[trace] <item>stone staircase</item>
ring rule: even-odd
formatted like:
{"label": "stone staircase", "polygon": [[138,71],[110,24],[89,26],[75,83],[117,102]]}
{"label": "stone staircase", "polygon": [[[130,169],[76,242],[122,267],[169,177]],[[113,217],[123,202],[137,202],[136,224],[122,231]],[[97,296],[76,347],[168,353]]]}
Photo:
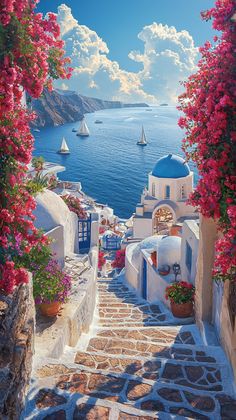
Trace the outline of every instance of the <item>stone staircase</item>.
{"label": "stone staircase", "polygon": [[70,420],[107,420],[192,419],[236,419],[236,402],[233,398],[232,378],[230,368],[220,346],[204,346],[195,324],[181,326],[172,316],[161,303],[153,305],[141,300],[118,278],[99,278],[98,283],[98,305],[92,334],[84,336],[79,342],[78,347],[74,350],[68,348],[61,360],[45,359],[38,363],[34,380],[28,398],[24,419]]}

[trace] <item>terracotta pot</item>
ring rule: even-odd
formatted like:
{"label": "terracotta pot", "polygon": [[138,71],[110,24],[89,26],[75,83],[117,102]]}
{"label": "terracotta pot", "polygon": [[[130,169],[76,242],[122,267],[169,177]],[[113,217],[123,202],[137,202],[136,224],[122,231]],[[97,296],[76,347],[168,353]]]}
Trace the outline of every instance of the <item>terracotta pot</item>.
{"label": "terracotta pot", "polygon": [[169,274],[170,272],[170,266],[166,265],[166,267],[160,268],[159,267],[158,271],[161,276],[165,276]]}
{"label": "terracotta pot", "polygon": [[157,251],[153,251],[151,254],[151,258],[154,266],[156,267],[157,265]]}
{"label": "terracotta pot", "polygon": [[49,317],[53,317],[57,315],[58,314],[61,307],[61,303],[59,302],[53,302],[51,303],[47,303],[49,304],[44,303],[39,305],[40,311],[42,314],[43,315]]}
{"label": "terracotta pot", "polygon": [[170,303],[172,313],[175,317],[180,318],[184,318],[189,317],[193,315],[193,302],[191,301],[183,303],[181,303],[180,304],[173,302]]}

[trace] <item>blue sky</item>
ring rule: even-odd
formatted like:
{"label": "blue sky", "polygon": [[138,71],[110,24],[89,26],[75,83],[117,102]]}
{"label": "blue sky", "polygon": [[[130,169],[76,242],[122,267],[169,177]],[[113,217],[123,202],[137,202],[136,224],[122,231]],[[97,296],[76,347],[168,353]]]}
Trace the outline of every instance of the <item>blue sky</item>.
{"label": "blue sky", "polygon": [[210,22],[203,22],[200,17],[200,11],[213,7],[215,0],[68,0],[64,1],[54,0],[41,0],[37,9],[45,14],[48,10],[57,13],[63,30],[63,38],[66,43],[66,54],[72,56],[72,64],[77,70],[68,85],[58,85],[64,89],[74,89],[86,95],[101,97],[106,99],[135,100],[145,100],[149,102],[153,102],[165,100],[174,101],[179,93],[179,88],[174,89],[180,80],[184,80],[194,70],[198,57],[196,48],[203,44],[207,39],[211,39],[213,35]]}
{"label": "blue sky", "polygon": [[45,14],[48,11],[57,12],[57,7],[62,3],[68,5],[72,10],[74,17],[82,24],[97,32],[100,37],[108,44],[110,50],[109,57],[113,60],[118,60],[121,66],[127,70],[137,70],[140,66],[128,58],[128,54],[130,50],[140,48],[141,42],[136,36],[144,26],[150,24],[154,21],[165,24],[175,26],[177,30],[187,29],[195,40],[196,45],[200,46],[206,40],[212,38],[213,32],[211,28],[211,23],[202,22],[200,15],[201,10],[211,8],[214,4],[214,0],[67,0],[63,2],[62,0],[41,0],[37,9]]}

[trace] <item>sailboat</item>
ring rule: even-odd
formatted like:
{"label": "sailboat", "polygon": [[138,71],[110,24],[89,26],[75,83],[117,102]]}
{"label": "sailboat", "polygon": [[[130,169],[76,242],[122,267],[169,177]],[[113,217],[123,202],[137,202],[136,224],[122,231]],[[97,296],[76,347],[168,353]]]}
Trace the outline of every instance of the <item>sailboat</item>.
{"label": "sailboat", "polygon": [[81,122],[81,123],[80,127],[76,135],[78,136],[85,137],[89,136],[89,131],[86,123],[84,117]]}
{"label": "sailboat", "polygon": [[70,152],[68,146],[64,137],[63,137],[60,149],[57,153],[64,154],[70,154]]}
{"label": "sailboat", "polygon": [[142,128],[142,132],[140,140],[137,142],[137,145],[144,146],[148,145],[147,144],[146,136],[144,130],[143,125]]}

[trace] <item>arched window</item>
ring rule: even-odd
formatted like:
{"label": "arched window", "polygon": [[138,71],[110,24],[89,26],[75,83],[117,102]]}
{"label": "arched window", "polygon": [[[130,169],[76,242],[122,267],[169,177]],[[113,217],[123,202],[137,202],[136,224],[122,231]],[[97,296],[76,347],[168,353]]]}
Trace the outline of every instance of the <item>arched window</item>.
{"label": "arched window", "polygon": [[185,185],[182,185],[181,188],[181,199],[185,199],[186,197],[186,192]]}
{"label": "arched window", "polygon": [[168,184],[165,188],[165,197],[166,199],[170,199],[170,187]]}
{"label": "arched window", "polygon": [[153,183],[152,186],[152,196],[155,197],[155,183]]}

